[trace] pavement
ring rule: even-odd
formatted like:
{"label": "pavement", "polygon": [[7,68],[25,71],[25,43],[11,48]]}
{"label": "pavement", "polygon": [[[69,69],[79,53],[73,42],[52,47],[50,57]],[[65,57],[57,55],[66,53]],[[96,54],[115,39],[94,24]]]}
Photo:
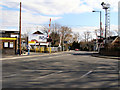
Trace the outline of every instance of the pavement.
{"label": "pavement", "polygon": [[120,60],[120,57],[114,56],[101,55],[98,53],[93,53],[92,56],[94,57],[105,58],[112,59],[116,59]]}
{"label": "pavement", "polygon": [[10,59],[8,60],[13,59],[21,58],[30,57],[43,56],[50,55],[59,54],[67,52],[72,52],[70,51],[61,51],[63,52],[58,52],[50,53],[46,53],[34,52],[30,52],[30,55],[28,55],[27,51],[25,54],[17,55],[2,55],[2,59],[1,57],[0,60],[5,60]]}

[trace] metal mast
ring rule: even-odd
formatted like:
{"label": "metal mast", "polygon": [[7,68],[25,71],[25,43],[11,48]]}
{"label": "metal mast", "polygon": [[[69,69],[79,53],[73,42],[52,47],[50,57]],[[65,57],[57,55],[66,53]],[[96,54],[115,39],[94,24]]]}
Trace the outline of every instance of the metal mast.
{"label": "metal mast", "polygon": [[107,10],[107,30],[108,30],[107,34],[109,35],[110,31],[110,5],[109,8]]}
{"label": "metal mast", "polygon": [[104,7],[102,8],[105,9],[105,45],[106,43],[106,39],[108,35],[108,33],[110,30],[110,4],[107,4],[103,2],[100,4]]}

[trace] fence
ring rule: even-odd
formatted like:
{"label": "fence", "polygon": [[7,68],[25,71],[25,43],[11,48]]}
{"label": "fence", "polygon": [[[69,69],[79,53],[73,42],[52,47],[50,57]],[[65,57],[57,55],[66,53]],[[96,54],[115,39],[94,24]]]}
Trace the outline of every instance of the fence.
{"label": "fence", "polygon": [[48,53],[57,52],[63,50],[59,47],[37,47],[35,48],[31,48],[30,51],[37,52],[39,52],[44,53],[44,52]]}
{"label": "fence", "polygon": [[120,52],[119,48],[117,49],[106,49],[102,48],[101,50],[100,48],[100,54],[102,55],[115,56],[120,56]]}

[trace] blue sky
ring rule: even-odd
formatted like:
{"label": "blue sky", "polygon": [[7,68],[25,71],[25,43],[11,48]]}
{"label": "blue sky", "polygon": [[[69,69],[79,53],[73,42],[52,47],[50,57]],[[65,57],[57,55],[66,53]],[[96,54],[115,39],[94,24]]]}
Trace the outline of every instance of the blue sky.
{"label": "blue sky", "polygon": [[99,13],[95,12],[93,14],[92,10],[102,11],[102,17],[103,29],[105,20],[104,19],[105,15],[105,11],[102,8],[101,3],[104,1],[105,3],[109,3],[111,6],[111,19],[110,17],[111,23],[111,30],[115,30],[118,29],[118,2],[119,0],[80,0],[49,0],[49,3],[48,0],[36,0],[38,1],[32,0],[2,0],[0,3],[0,11],[1,9],[2,13],[0,13],[1,18],[0,16],[1,29],[14,29],[18,30],[19,22],[19,2],[22,1],[22,32],[24,33],[26,30],[26,28],[33,28],[34,26],[34,30],[37,26],[41,27],[45,25],[45,24],[49,24],[49,19],[52,18],[52,23],[58,23],[61,25],[65,25],[71,27],[74,32],[79,32],[79,33],[83,32],[87,30],[94,31],[94,30],[99,28]]}

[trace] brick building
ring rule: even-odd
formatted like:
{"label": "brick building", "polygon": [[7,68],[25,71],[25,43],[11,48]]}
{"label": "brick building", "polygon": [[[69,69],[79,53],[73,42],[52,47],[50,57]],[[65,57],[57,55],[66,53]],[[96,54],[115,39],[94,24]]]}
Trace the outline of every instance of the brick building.
{"label": "brick building", "polygon": [[0,30],[0,49],[2,52],[2,54],[7,54],[12,55],[16,54],[17,50],[17,37],[19,33],[18,31],[10,31]]}

